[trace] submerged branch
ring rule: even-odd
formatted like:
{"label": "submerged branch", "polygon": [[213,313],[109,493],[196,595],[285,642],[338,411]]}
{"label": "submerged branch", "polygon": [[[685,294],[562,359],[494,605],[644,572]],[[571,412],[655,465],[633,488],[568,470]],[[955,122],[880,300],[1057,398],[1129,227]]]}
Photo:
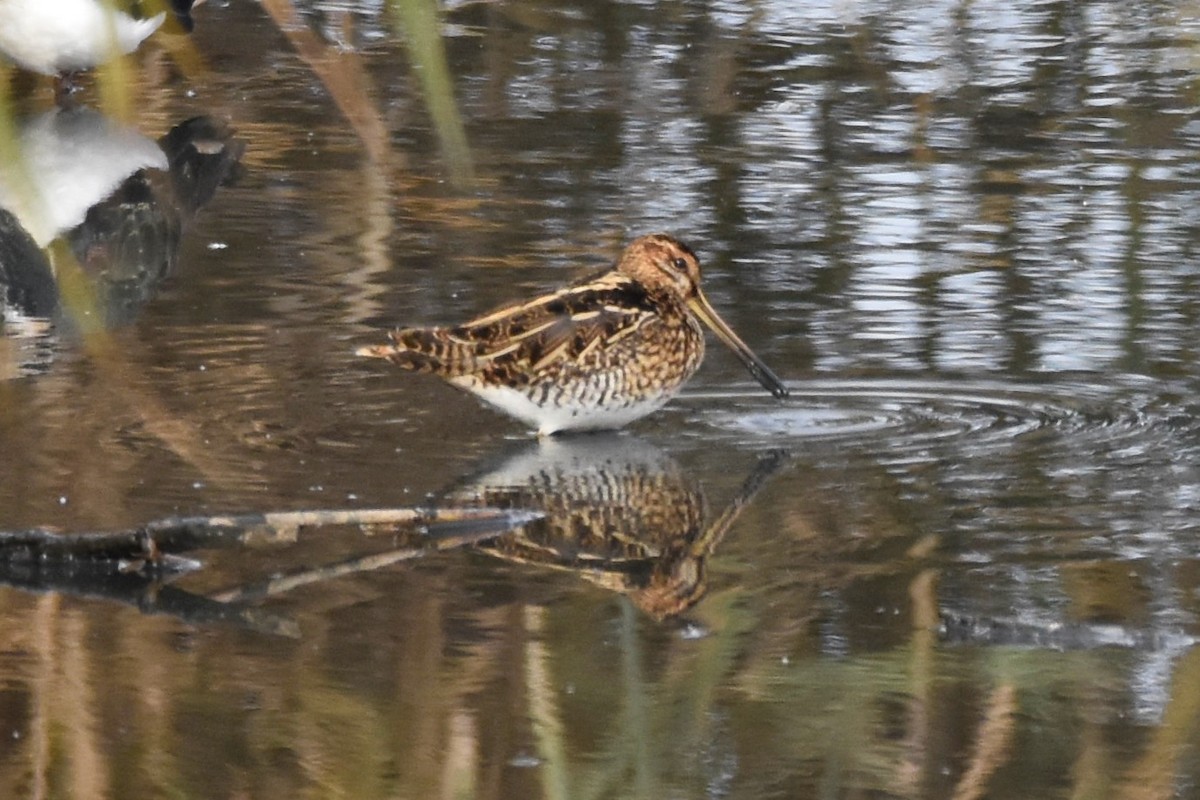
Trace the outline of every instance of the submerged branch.
{"label": "submerged branch", "polygon": [[[281,594],[304,586],[353,574],[381,569],[401,562],[416,559],[429,553],[465,546],[492,538],[505,531],[496,531],[494,523],[478,520],[453,523],[453,532],[446,530],[451,524],[440,526],[435,538],[428,547],[404,547],[352,558],[339,562],[279,575],[263,582],[211,594],[210,599],[225,603],[246,603]],[[534,520],[541,515],[529,514],[526,523]]]}
{"label": "submerged branch", "polygon": [[331,526],[404,526],[439,540],[457,536],[484,537],[498,535],[540,517],[534,512],[488,509],[386,508],[376,509],[319,510],[199,517],[168,517],[137,528],[120,531],[64,534],[44,529],[0,533],[0,565],[28,564],[85,566],[92,565],[120,571],[147,565],[168,571],[181,565],[171,562],[171,557],[193,550],[268,541],[294,541],[299,528]]}
{"label": "submerged branch", "polygon": [[[92,598],[103,598],[136,606],[142,613],[171,615],[191,624],[224,623],[278,635],[298,636],[296,623],[251,605],[256,601],[311,584],[384,567],[421,556],[490,539],[541,518],[537,512],[483,508],[380,508],[376,509],[322,510],[200,517],[168,517],[125,531],[63,534],[43,529],[0,533],[0,584],[36,592],[56,592]],[[302,527],[404,528],[411,545],[371,554],[356,556],[215,593],[199,594],[167,584],[183,572],[201,565],[178,554],[198,549],[295,542]]]}
{"label": "submerged branch", "polygon": [[223,602],[164,583],[161,577],[134,573],[100,572],[93,570],[76,570],[62,564],[8,564],[0,566],[0,584],[33,593],[56,593],[92,600],[102,600],[119,603],[137,608],[142,614],[168,616],[192,625],[224,624],[273,635],[295,638],[299,636],[299,627],[294,621],[264,609]]}

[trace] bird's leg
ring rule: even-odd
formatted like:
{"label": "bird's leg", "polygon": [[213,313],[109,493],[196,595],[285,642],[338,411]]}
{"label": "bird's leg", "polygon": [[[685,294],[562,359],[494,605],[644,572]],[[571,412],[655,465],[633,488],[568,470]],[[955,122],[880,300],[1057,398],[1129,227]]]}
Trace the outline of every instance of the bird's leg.
{"label": "bird's leg", "polygon": [[69,71],[60,75],[55,78],[55,101],[57,106],[65,108],[74,105],[74,100],[72,96],[79,91],[81,88],[77,82],[77,77],[81,74],[77,71]]}

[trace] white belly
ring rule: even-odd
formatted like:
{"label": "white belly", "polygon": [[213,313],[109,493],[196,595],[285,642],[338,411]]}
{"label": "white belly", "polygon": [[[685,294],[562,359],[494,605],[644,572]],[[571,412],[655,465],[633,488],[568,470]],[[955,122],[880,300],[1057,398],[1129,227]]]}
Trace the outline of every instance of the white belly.
{"label": "white belly", "polygon": [[660,394],[619,405],[607,404],[603,406],[587,405],[540,406],[520,392],[505,386],[483,386],[469,378],[459,378],[450,382],[472,393],[491,406],[535,428],[539,436],[569,431],[610,430],[622,427],[661,408],[670,398],[671,394]]}

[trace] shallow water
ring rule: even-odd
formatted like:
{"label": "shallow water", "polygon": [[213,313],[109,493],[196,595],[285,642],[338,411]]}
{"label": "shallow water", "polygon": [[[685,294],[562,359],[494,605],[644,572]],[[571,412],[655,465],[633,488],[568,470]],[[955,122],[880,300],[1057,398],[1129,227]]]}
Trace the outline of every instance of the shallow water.
{"label": "shallow water", "polygon": [[[103,219],[143,220],[138,233],[104,239],[98,222],[66,236],[82,257],[82,278],[58,250],[5,296],[0,323],[0,529],[118,530],[173,515],[421,505],[538,508],[549,517],[516,533],[461,547],[435,535],[321,528],[196,555],[204,566],[164,585],[12,570],[0,592],[0,784],[8,797],[69,797],[1200,797],[1200,362],[1197,8],[1186,2],[846,3],[450,2],[423,28],[424,3],[209,3],[189,41],[158,36],[133,59],[129,129],[149,142],[198,113],[229,124],[238,163],[200,204],[155,217],[130,201]],[[739,334],[793,389],[788,401],[771,399],[714,340],[703,369],[666,409],[620,433],[541,443],[452,388],[351,356],[391,324],[450,322],[609,264],[632,235],[662,229],[688,240],[701,256],[707,295]],[[49,112],[49,86],[17,80],[8,105],[20,131]],[[94,85],[79,102],[101,109]]]}

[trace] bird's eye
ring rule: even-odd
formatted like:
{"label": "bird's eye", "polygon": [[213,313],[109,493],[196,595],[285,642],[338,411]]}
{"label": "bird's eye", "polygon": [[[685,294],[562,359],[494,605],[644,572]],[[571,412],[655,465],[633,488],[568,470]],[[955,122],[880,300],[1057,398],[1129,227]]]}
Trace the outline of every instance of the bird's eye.
{"label": "bird's eye", "polygon": [[678,270],[682,272],[686,272],[688,268],[688,263],[684,258],[680,257],[681,258],[675,258],[672,262],[672,266]]}

